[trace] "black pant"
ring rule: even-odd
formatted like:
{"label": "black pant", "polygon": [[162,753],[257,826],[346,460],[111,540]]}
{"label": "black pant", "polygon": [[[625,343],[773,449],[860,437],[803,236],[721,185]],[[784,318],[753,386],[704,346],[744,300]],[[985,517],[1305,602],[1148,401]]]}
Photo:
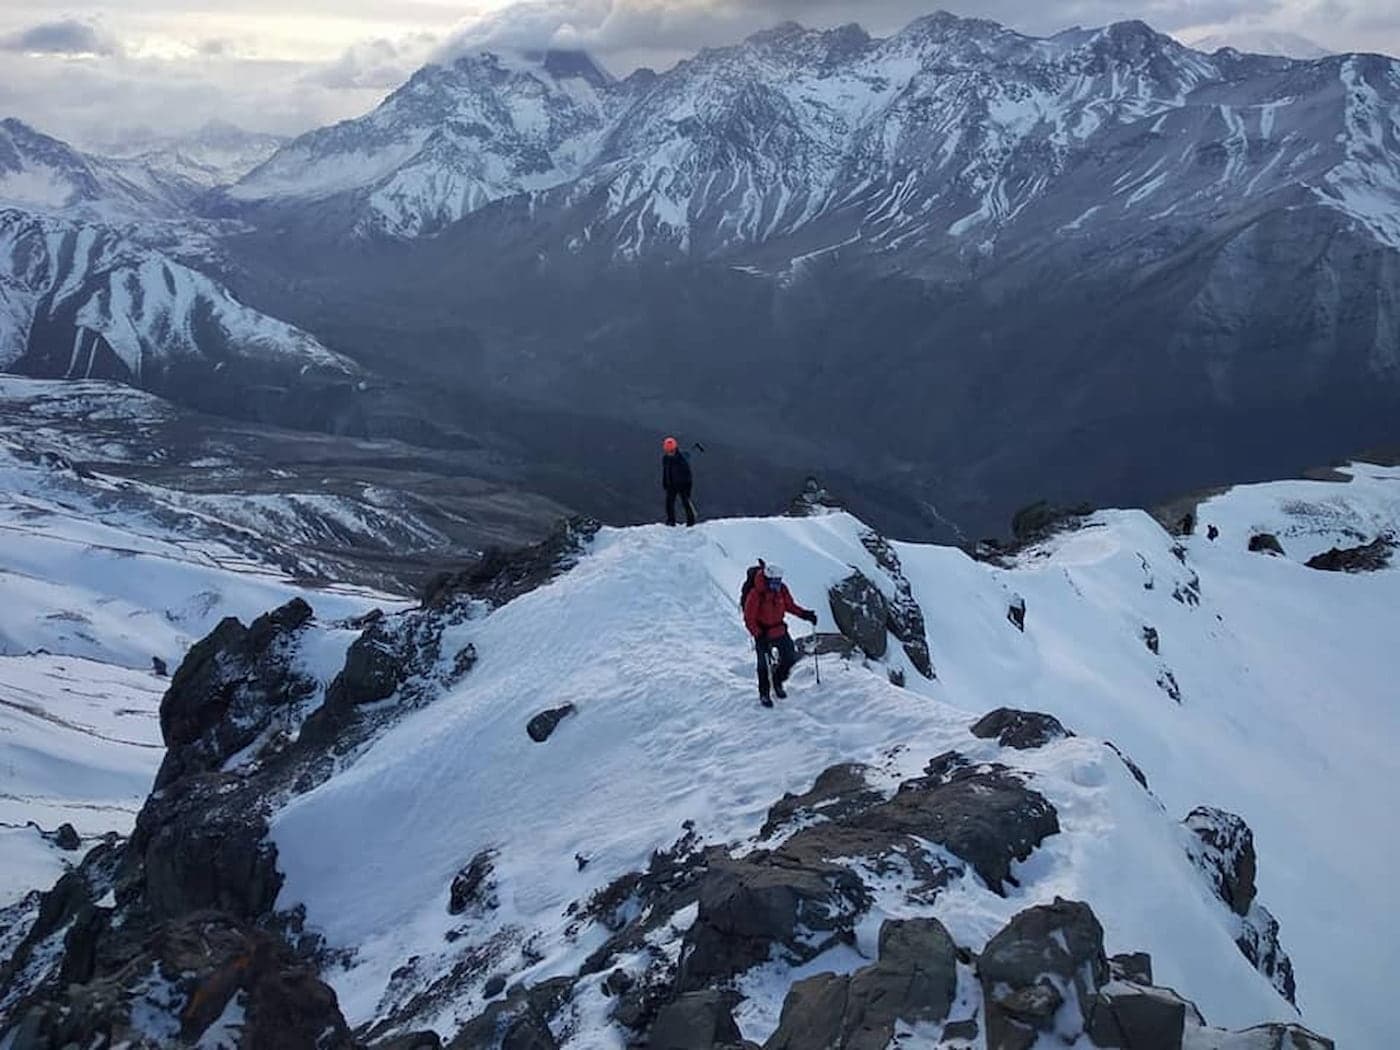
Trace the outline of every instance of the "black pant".
{"label": "black pant", "polygon": [[[781,686],[785,683],[798,659],[795,644],[790,635],[785,632],[781,637],[756,640],[758,684],[761,697],[767,698],[770,693],[770,683]],[[776,655],[776,663],[772,662]]]}
{"label": "black pant", "polygon": [[677,524],[675,503],[679,496],[686,514],[686,522],[688,527],[694,526],[696,522],[696,512],[691,500],[692,486],[688,484],[674,489],[666,488],[666,520],[669,527]]}

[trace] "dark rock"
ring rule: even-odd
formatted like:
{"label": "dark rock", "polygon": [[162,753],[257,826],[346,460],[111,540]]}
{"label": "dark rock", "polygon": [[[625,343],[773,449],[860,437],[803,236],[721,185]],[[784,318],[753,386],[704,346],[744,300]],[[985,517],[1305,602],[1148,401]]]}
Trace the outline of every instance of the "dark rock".
{"label": "dark rock", "polygon": [[1130,757],[1111,741],[1107,741],[1106,746],[1112,750],[1121,760],[1134,778],[1146,790],[1150,790],[1148,780],[1143,772]]}
{"label": "dark rock", "polygon": [[1257,533],[1252,535],[1248,543],[1249,552],[1266,553],[1275,556],[1284,556],[1285,552],[1277,537],[1269,533]]}
{"label": "dark rock", "polygon": [[623,969],[616,969],[602,982],[602,989],[604,994],[611,997],[624,995],[632,989],[636,983],[634,978]]}
{"label": "dark rock", "polygon": [[732,1011],[739,998],[733,993],[707,989],[683,994],[660,1008],[648,1034],[647,1043],[648,1050],[709,1050],[721,1046],[734,1046],[742,1043],[742,1036],[733,1018]]}
{"label": "dark rock", "polygon": [[166,661],[160,657],[152,657],[152,671],[156,676],[164,678],[168,676],[168,666]]}
{"label": "dark rock", "polygon": [[1181,704],[1183,695],[1178,682],[1173,672],[1168,669],[1162,669],[1157,678],[1157,684],[1174,702]]}
{"label": "dark rock", "polygon": [[576,865],[577,871],[581,872],[587,869],[591,859],[586,855],[582,853],[576,853],[574,858]]}
{"label": "dark rock", "polygon": [[1217,540],[1220,535],[1220,531],[1216,525],[1212,524],[1208,527],[1207,534],[1208,539],[1213,542]]}
{"label": "dark rock", "polygon": [[1248,915],[1256,895],[1257,858],[1251,830],[1241,817],[1218,809],[1201,807],[1192,811],[1183,823],[1194,835],[1198,844],[1192,851],[1193,858],[1210,880],[1218,897],[1240,916]]}
{"label": "dark rock", "polygon": [[824,973],[793,983],[785,999],[778,1028],[764,1045],[764,1050],[827,1050],[841,1045],[836,1034],[844,1032],[844,1020],[851,978]]}
{"label": "dark rock", "polygon": [[371,1044],[369,1050],[441,1050],[442,1044],[441,1039],[435,1031],[428,1031],[415,1032],[389,1037]]}
{"label": "dark rock", "polygon": [[471,909],[478,911],[490,910],[496,908],[495,885],[493,881],[495,850],[486,849],[478,853],[454,878],[450,891],[449,915],[460,915]]}
{"label": "dark rock", "polygon": [[802,490],[790,502],[787,513],[788,517],[814,517],[844,511],[846,506],[828,491],[816,477],[809,477],[805,480]]}
{"label": "dark rock", "polygon": [[830,820],[847,818],[883,802],[884,796],[870,786],[866,777],[869,767],[856,763],[849,763],[831,767],[821,773],[810,790],[800,795],[788,793],[770,808],[760,834],[761,838],[770,838],[783,827],[799,819],[808,820],[819,816]]}
{"label": "dark rock", "polygon": [[906,684],[906,677],[903,669],[897,668],[890,668],[888,672],[889,683],[897,688],[905,688]]}
{"label": "dark rock", "polygon": [[1145,626],[1142,631],[1144,641],[1149,651],[1155,655],[1160,655],[1160,635],[1156,628]]}
{"label": "dark rock", "polygon": [[1054,741],[1073,736],[1057,719],[1048,714],[1001,708],[989,713],[970,728],[973,735],[983,739],[996,738],[1002,746],[1020,750],[1036,749]]}
{"label": "dark rock", "polygon": [[274,716],[314,692],[317,683],[293,670],[297,634],[312,618],[312,608],[298,597],[276,611],[261,616],[247,629],[236,619],[226,619],[191,649],[175,673],[161,704],[160,718],[163,737],[168,750],[156,781],[156,788],[166,787],[181,776],[217,770],[230,757],[254,742],[269,727]]}
{"label": "dark rock", "polygon": [[505,976],[498,974],[489,978],[485,983],[483,987],[483,993],[487,999],[494,998],[506,990],[507,982]]}
{"label": "dark rock", "polygon": [[1116,955],[1109,958],[1110,972],[1114,980],[1149,986],[1153,984],[1153,974],[1151,956],[1145,952],[1136,952]]}
{"label": "dark rock", "polygon": [[835,656],[845,659],[850,659],[859,651],[858,646],[850,639],[841,634],[829,633],[817,633],[802,636],[794,640],[800,656]]}
{"label": "dark rock", "polygon": [[926,680],[935,678],[922,609],[913,595],[912,585],[903,572],[902,565],[897,553],[887,539],[872,530],[864,530],[861,535],[862,543],[895,585],[895,595],[889,602],[887,629],[901,644],[912,665]]}
{"label": "dark rock", "polygon": [[63,823],[54,834],[53,842],[61,850],[69,852],[78,850],[82,846],[82,841],[76,830],[70,823]]}
{"label": "dark rock", "polygon": [[1039,542],[1061,531],[1075,527],[1080,524],[1083,518],[1093,513],[1092,505],[1084,504],[1073,507],[1058,507],[1043,500],[1021,508],[1013,515],[1011,526],[1012,534],[1017,544],[1024,546]]}
{"label": "dark rock", "polygon": [[855,572],[830,590],[829,597],[832,614],[840,632],[852,641],[871,659],[883,658],[888,648],[888,633],[889,605],[883,594],[863,573]]}
{"label": "dark rock", "polygon": [[1088,1033],[1095,1046],[1125,1050],[1182,1050],[1188,1005],[1173,993],[1166,990],[1112,982],[1097,993],[1092,1004]]}
{"label": "dark rock", "polygon": [[348,648],[344,667],[328,689],[326,703],[336,707],[356,707],[385,700],[396,692],[407,673],[398,640],[383,620],[368,627]]}
{"label": "dark rock", "polygon": [[492,1002],[482,1014],[470,1021],[448,1045],[448,1050],[559,1050],[549,1026],[549,1020],[571,993],[572,979],[555,979],[529,989],[513,988],[506,999]]}
{"label": "dark rock", "polygon": [[1344,549],[1334,548],[1309,560],[1306,567],[1322,571],[1356,573],[1377,571],[1388,567],[1396,545],[1389,537],[1380,537],[1371,543],[1357,547]]}
{"label": "dark rock", "polygon": [[968,1018],[951,1021],[944,1025],[942,1036],[944,1041],[961,1040],[971,1043],[977,1040],[980,1030],[976,1018]]}
{"label": "dark rock", "polygon": [[542,586],[574,566],[602,525],[595,520],[584,517],[574,517],[561,522],[546,539],[532,546],[512,551],[494,550],[486,552],[475,566],[462,572],[441,574],[430,581],[424,590],[422,604],[424,609],[443,611],[465,602],[482,601],[497,608]]}
{"label": "dark rock", "polygon": [[[984,996],[988,1048],[1025,1045],[1025,1034],[1045,1029],[1058,1006],[1047,989],[1064,1001],[1078,1003],[1081,1026],[1089,1025],[1089,1010],[1095,994],[1109,979],[1109,965],[1103,949],[1103,929],[1087,904],[1057,899],[1053,904],[1033,907],[1020,913],[988,942],[976,965]],[[1068,1040],[1078,1032],[1059,1032]]]}
{"label": "dark rock", "polygon": [[474,645],[468,644],[454,656],[452,668],[448,677],[448,684],[455,684],[461,681],[474,667],[478,661],[478,653]]}
{"label": "dark rock", "polygon": [[531,739],[537,743],[543,743],[549,739],[563,720],[576,712],[574,704],[566,704],[560,707],[542,712],[531,719],[527,726],[527,732]]}
{"label": "dark rock", "polygon": [[1240,932],[1236,939],[1236,945],[1248,961],[1273,984],[1277,991],[1288,1001],[1296,1005],[1296,980],[1291,960],[1281,945],[1279,923],[1269,911],[1256,902],[1241,922]]}
{"label": "dark rock", "polygon": [[1024,634],[1027,609],[1026,601],[1019,596],[1015,596],[1008,606],[1007,620],[1020,631]]}

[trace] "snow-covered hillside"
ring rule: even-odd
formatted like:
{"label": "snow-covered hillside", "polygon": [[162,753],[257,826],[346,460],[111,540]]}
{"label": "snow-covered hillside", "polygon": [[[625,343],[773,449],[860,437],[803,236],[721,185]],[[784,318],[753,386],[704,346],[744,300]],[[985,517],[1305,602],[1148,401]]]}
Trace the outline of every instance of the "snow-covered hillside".
{"label": "snow-covered hillside", "polygon": [[287,140],[282,136],[247,131],[226,122],[212,121],[188,134],[163,136],[154,135],[112,143],[101,151],[103,156],[123,163],[126,168],[142,170],[173,185],[205,190],[235,182],[271,157]]}
{"label": "snow-covered hillside", "polygon": [[[472,1049],[527,1030],[540,1046],[623,1047],[628,1023],[643,1028],[721,987],[745,1039],[788,1047],[804,1007],[787,992],[796,979],[868,966],[883,924],[932,916],[980,962],[959,964],[953,1016],[995,1024],[990,978],[1002,927],[1062,898],[1090,903],[1109,953],[1149,951],[1155,981],[1194,1001],[1212,1024],[1236,1028],[1272,1021],[1302,1020],[1348,1047],[1383,1046],[1391,1021],[1379,986],[1397,967],[1389,787],[1400,773],[1394,691],[1400,572],[1382,566],[1400,524],[1400,469],[1357,466],[1334,480],[1241,487],[1199,505],[1195,535],[1173,537],[1143,512],[1103,512],[990,564],[950,549],[886,542],[846,514],[572,533],[523,561],[504,560],[434,586],[417,612],[355,620],[313,595],[317,615],[291,604],[249,630],[222,628],[191,655],[161,707],[169,752],[139,829],[137,856],[93,859],[82,878],[96,900],[119,868],[125,910],[143,899],[163,923],[217,899],[233,924],[279,911],[289,943],[311,950],[361,1041],[427,1027]],[[797,599],[819,610],[827,633],[838,608],[857,618],[847,632],[878,659],[852,649],[800,664],[788,699],[769,712],[756,704],[752,654],[734,604],[745,567],[759,556],[783,564]],[[845,889],[800,920],[796,941],[740,949],[718,920],[768,923],[706,887],[729,878],[797,878],[810,865]],[[968,789],[981,847],[937,823],[891,852],[865,853],[901,803]],[[57,919],[28,940],[5,1002],[43,985],[45,948],[67,928]],[[223,983],[219,1002],[254,1029],[276,998],[263,985]],[[117,1023],[148,1040],[188,991],[142,984],[136,1001],[167,1004]],[[1050,1011],[1070,1040],[1088,1019],[1087,993],[1059,983]],[[1001,707],[1050,713],[1076,736],[1030,715],[1001,730],[968,732],[980,716]],[[1305,563],[1334,549],[1365,549],[1372,571],[1345,573]],[[318,992],[311,1010],[330,1045],[350,1045],[348,1032]],[[908,1045],[958,1045],[950,1023],[904,1030]],[[996,867],[1004,821],[1037,830]],[[217,859],[163,852],[173,842],[222,842]],[[1252,1046],[1188,1025],[1191,1047]],[[930,648],[933,678],[912,657],[920,632]],[[186,865],[207,874],[183,888],[168,880]],[[1024,601],[1024,632],[1007,614]],[[232,696],[227,713],[205,694]]]}

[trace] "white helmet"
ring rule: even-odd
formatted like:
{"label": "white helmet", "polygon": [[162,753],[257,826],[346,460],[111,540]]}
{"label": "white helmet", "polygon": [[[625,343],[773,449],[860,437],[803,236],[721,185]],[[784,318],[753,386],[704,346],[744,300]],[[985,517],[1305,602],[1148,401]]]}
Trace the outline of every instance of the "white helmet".
{"label": "white helmet", "polygon": [[764,569],[765,578],[771,581],[782,581],[784,578],[784,571],[779,565],[767,564]]}

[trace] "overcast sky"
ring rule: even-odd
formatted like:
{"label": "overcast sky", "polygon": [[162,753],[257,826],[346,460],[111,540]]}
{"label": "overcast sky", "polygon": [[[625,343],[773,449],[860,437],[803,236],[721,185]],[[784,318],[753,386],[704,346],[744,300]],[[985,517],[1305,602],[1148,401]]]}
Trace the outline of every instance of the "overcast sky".
{"label": "overcast sky", "polygon": [[858,20],[874,33],[887,33],[941,6],[959,14],[990,18],[1031,34],[1139,17],[1188,41],[1215,33],[1267,30],[1300,34],[1331,50],[1369,50],[1400,54],[1400,0],[961,0],[590,0],[538,0],[514,7],[496,0],[59,0],[0,0],[0,116],[17,116],[51,133],[88,145],[145,129],[182,132],[217,117],[257,130],[291,133],[367,111],[419,66],[466,40],[502,39],[528,45],[586,46],[619,75],[643,63],[663,67],[700,47],[734,42],[751,32],[791,18],[816,27]]}

